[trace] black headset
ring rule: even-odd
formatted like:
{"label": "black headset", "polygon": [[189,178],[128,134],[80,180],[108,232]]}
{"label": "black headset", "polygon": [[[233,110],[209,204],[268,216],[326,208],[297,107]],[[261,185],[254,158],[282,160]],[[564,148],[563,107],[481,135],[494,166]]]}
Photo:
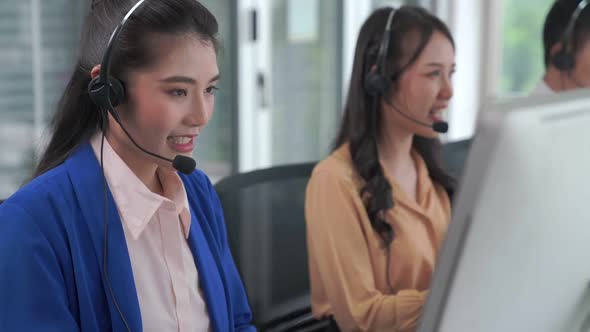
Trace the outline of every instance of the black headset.
{"label": "black headset", "polygon": [[561,41],[562,48],[557,53],[551,57],[551,62],[554,67],[563,72],[571,72],[575,67],[575,55],[573,51],[573,44],[575,25],[581,13],[588,4],[588,0],[581,0],[578,4],[571,17],[564,31]]}
{"label": "black headset", "polygon": [[116,41],[129,17],[146,1],[144,0],[139,0],[128,12],[113,32],[110,38],[101,63],[101,73],[90,82],[88,86],[88,92],[91,99],[101,112],[108,111],[118,122],[119,118],[114,108],[123,103],[126,94],[125,87],[122,81],[117,78],[110,75],[110,68],[113,49]]}
{"label": "black headset", "polygon": [[364,84],[365,89],[371,96],[383,96],[387,91],[393,78],[386,73],[386,62],[390,39],[392,22],[396,12],[396,10],[392,9],[388,17],[383,35],[378,52],[377,58],[375,64],[376,68],[370,68],[365,77]]}

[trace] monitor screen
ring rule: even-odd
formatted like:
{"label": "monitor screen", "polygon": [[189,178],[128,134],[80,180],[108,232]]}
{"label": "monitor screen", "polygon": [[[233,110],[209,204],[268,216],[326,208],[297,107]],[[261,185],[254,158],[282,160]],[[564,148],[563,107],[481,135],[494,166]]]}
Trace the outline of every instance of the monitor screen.
{"label": "monitor screen", "polygon": [[590,293],[588,289],[590,277],[590,150],[590,93],[587,89],[552,96],[529,98],[487,105],[482,111],[455,201],[453,216],[444,245],[439,256],[428,299],[423,311],[419,332],[454,332],[541,331],[552,332],[575,331],[590,331]]}

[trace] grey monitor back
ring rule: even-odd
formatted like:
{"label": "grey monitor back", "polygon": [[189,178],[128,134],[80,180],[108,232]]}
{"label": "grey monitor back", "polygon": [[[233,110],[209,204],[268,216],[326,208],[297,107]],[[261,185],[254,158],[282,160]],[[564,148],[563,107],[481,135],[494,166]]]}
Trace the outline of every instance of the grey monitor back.
{"label": "grey monitor back", "polygon": [[437,264],[428,300],[424,308],[419,332],[452,332],[475,331],[479,332],[516,331],[552,332],[589,331],[590,294],[588,287],[590,276],[590,153],[590,92],[585,90],[532,99],[522,99],[503,104],[491,104],[483,109],[456,198],[453,218]]}

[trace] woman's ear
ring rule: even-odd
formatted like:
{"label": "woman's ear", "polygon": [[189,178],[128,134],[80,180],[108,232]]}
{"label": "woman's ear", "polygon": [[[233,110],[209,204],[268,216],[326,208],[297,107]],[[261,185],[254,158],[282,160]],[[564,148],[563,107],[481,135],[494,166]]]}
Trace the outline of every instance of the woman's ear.
{"label": "woman's ear", "polygon": [[91,78],[92,79],[93,79],[100,75],[101,65],[99,64],[93,67],[90,72]]}
{"label": "woman's ear", "polygon": [[561,42],[557,42],[559,43],[555,43],[550,49],[550,56],[552,57],[554,56],[563,50],[563,43]]}

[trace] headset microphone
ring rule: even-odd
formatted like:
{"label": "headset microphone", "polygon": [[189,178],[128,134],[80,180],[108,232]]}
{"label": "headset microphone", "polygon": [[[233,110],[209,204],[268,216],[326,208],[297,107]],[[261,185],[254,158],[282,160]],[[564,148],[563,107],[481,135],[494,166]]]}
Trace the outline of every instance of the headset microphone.
{"label": "headset microphone", "polygon": [[131,141],[135,146],[143,152],[152,156],[171,163],[174,168],[180,172],[184,174],[190,174],[194,171],[196,167],[196,163],[194,159],[183,155],[176,155],[174,159],[170,159],[147,150],[138,144],[129,133],[123,125],[118,116],[116,112],[111,112],[115,120],[120,126]]}
{"label": "headset microphone", "polygon": [[440,133],[446,133],[448,130],[448,123],[444,121],[437,121],[431,124],[424,122],[418,120],[414,118],[403,112],[392,104],[387,98],[384,98],[385,103],[388,105],[400,114],[406,118],[420,125],[430,128],[434,131]]}
{"label": "headset microphone", "polygon": [[435,132],[442,133],[447,133],[449,127],[448,122],[444,121],[439,121],[434,123],[433,122],[432,128]]}

